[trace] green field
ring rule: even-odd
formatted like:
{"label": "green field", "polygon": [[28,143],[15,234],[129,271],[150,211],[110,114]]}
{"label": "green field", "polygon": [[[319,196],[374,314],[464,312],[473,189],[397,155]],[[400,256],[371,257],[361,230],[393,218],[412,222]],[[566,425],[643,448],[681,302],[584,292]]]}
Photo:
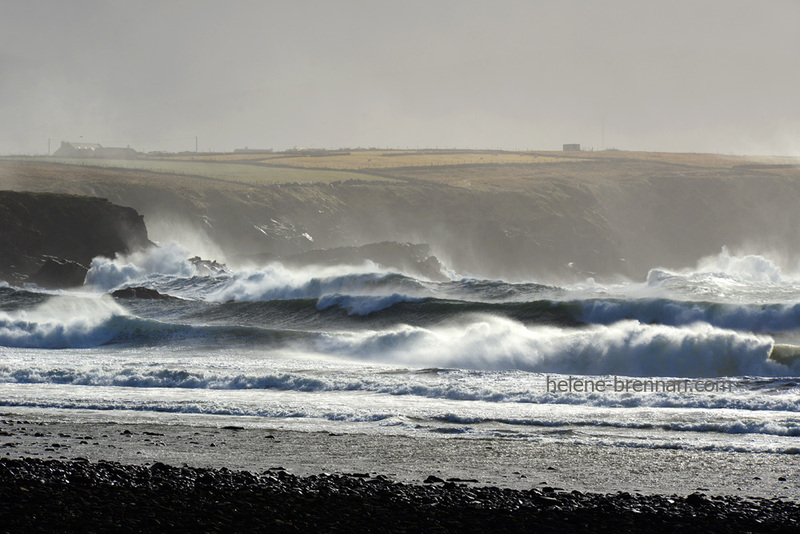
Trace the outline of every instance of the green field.
{"label": "green field", "polygon": [[295,183],[332,183],[356,180],[381,181],[391,181],[390,179],[365,173],[323,169],[291,168],[250,164],[220,163],[204,161],[171,161],[151,159],[132,160],[49,158],[25,158],[26,161],[30,161],[88,167],[134,170],[188,176],[198,176],[211,179],[250,185],[261,185]]}

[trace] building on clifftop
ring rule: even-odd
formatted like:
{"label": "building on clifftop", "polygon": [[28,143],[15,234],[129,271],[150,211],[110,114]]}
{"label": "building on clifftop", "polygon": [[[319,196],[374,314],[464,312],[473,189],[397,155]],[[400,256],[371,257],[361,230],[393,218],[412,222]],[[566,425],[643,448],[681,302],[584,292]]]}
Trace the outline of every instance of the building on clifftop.
{"label": "building on clifftop", "polygon": [[54,156],[65,158],[90,158],[113,159],[133,159],[138,156],[138,152],[130,147],[104,147],[99,144],[93,143],[80,143],[66,142],[62,141],[60,148],[55,151]]}

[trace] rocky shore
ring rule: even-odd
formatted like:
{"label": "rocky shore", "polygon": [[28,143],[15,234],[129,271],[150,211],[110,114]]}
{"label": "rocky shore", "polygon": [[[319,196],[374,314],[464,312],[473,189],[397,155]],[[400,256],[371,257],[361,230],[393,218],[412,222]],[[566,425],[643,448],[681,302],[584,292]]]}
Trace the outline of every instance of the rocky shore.
{"label": "rocky shore", "polygon": [[151,245],[142,216],[133,209],[113,204],[106,199],[64,194],[0,191],[0,279],[16,284],[32,282],[44,287],[59,289],[82,285],[88,267],[95,256],[113,257],[117,253],[124,253]]}
{"label": "rocky shore", "polygon": [[642,495],[623,492],[604,494],[559,491],[549,487],[521,490],[469,486],[459,479],[443,480],[432,476],[422,484],[401,484],[381,475],[373,476],[366,473],[332,474],[296,477],[278,466],[260,473],[243,471],[169,466],[159,462],[147,466],[81,459],[69,460],[0,459],[0,532],[279,531],[379,531],[388,532],[431,531],[519,532],[796,532],[800,525],[800,509],[795,503],[777,499],[744,499],[737,497],[708,497],[697,492],[686,496]]}

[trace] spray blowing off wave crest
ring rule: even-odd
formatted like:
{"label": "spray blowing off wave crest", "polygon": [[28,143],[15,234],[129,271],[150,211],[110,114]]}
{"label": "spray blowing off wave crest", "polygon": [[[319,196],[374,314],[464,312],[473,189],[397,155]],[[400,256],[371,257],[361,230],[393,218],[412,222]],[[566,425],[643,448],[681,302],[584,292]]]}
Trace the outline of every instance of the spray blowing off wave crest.
{"label": "spray blowing off wave crest", "polygon": [[145,280],[148,276],[159,275],[188,278],[196,275],[196,268],[188,259],[189,255],[187,251],[175,242],[163,247],[156,247],[126,255],[118,256],[113,259],[98,257],[93,259],[86,277],[85,285],[103,291],[108,291],[121,286]]}
{"label": "spray blowing off wave crest", "polygon": [[240,302],[318,298],[328,295],[345,294],[359,296],[379,295],[383,296],[407,292],[423,293],[426,287],[414,278],[386,270],[370,261],[357,265],[287,267],[279,263],[274,263],[255,269],[247,269],[235,272],[221,271],[212,276],[200,276],[196,266],[188,257],[188,251],[173,243],[163,248],[156,247],[126,256],[119,256],[113,259],[98,257],[93,260],[86,278],[86,285],[103,292],[128,285],[146,284],[173,294],[214,302]]}
{"label": "spray blowing off wave crest", "polygon": [[718,255],[704,258],[698,263],[697,271],[701,273],[721,273],[742,281],[764,283],[779,283],[790,280],[782,272],[781,268],[771,260],[760,255],[732,256],[726,246]]}
{"label": "spray blowing off wave crest", "polygon": [[342,294],[357,295],[384,294],[388,291],[420,292],[424,290],[423,286],[413,278],[383,270],[370,261],[360,266],[310,267],[291,269],[277,263],[271,264],[258,270],[237,272],[229,281],[208,295],[209,300],[218,302],[239,301],[259,301],[318,298],[328,295]]}
{"label": "spray blowing off wave crest", "polygon": [[29,311],[21,310],[0,313],[0,347],[56,349],[81,348],[92,348],[116,344],[131,346],[169,345],[175,343],[184,346],[229,346],[233,344],[269,346],[273,349],[289,341],[314,335],[299,331],[270,329],[250,326],[228,325],[196,325],[167,322],[133,316],[111,298],[81,298],[65,295],[55,297]]}
{"label": "spray blowing off wave crest", "polygon": [[723,300],[773,301],[778,300],[783,301],[800,299],[800,276],[793,272],[788,274],[773,260],[760,255],[734,256],[724,247],[719,254],[701,259],[695,268],[676,271],[661,269],[652,269],[647,275],[647,286],[652,289],[666,290],[671,294],[693,297],[712,298]]}
{"label": "spray blowing off wave crest", "polygon": [[610,326],[595,326],[583,329],[561,329],[549,327],[528,327],[512,320],[490,316],[481,316],[468,323],[427,329],[403,325],[390,330],[323,335],[314,347],[318,352],[370,360],[428,367],[432,366],[492,370],[516,369],[530,372],[593,375],[708,377],[753,375],[774,376],[796,375],[800,370],[767,359],[774,345],[770,338],[718,329],[709,325],[697,324],[679,328],[660,325],[644,325],[635,321],[623,321]]}
{"label": "spray blowing off wave crest", "polygon": [[57,296],[30,310],[18,310],[10,313],[0,312],[0,345],[10,347],[32,347],[51,348],[88,347],[100,345],[112,339],[115,334],[115,330],[104,326],[115,317],[126,316],[126,310],[109,298],[81,298],[69,296]]}

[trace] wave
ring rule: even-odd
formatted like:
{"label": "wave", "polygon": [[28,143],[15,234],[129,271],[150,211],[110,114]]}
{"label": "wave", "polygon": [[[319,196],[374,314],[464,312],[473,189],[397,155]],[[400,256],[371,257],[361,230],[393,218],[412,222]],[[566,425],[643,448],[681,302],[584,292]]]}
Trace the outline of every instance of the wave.
{"label": "wave", "polygon": [[9,347],[50,348],[88,347],[101,345],[113,339],[116,330],[108,324],[114,318],[126,315],[125,309],[109,298],[81,298],[69,296],[56,296],[28,310],[21,309],[9,312],[0,312],[0,345]]}
{"label": "wave", "polygon": [[189,252],[177,244],[173,243],[163,247],[156,247],[126,255],[118,255],[114,258],[97,257],[92,261],[85,283],[85,287],[104,292],[131,285],[143,285],[171,294],[213,302],[239,302],[318,298],[339,294],[354,296],[389,296],[395,294],[405,294],[410,297],[451,297],[469,300],[493,300],[528,299],[547,291],[554,292],[559,288],[532,283],[515,284],[496,280],[463,279],[446,282],[434,282],[384,268],[366,259],[360,264],[312,265],[291,268],[277,261],[264,266],[233,271],[223,270],[214,274],[199,273],[194,263],[187,259]]}
{"label": "wave", "polygon": [[52,295],[63,293],[59,290],[45,290],[38,287],[36,290],[19,288],[7,285],[0,285],[0,310],[5,312],[33,307],[47,301]]}
{"label": "wave", "polygon": [[[545,381],[548,376],[514,373],[483,372],[445,369],[435,371],[402,369],[390,372],[342,373],[315,373],[292,371],[247,370],[238,368],[200,367],[183,364],[126,363],[75,366],[63,362],[47,367],[14,365],[11,361],[0,365],[0,383],[42,384],[105,387],[217,390],[270,390],[309,393],[363,392],[398,397],[417,397],[441,400],[501,404],[563,405],[614,409],[657,408],[678,408],[696,410],[732,410],[752,412],[800,412],[800,401],[795,390],[778,392],[782,387],[780,381],[774,381],[769,389],[761,391],[751,389],[741,380],[735,380],[733,391],[724,394],[650,393],[643,394],[606,392],[590,394],[556,394],[546,391]],[[723,431],[707,422],[670,423],[677,430],[708,431]],[[738,433],[756,432],[749,422],[742,423],[735,421],[727,423],[725,432]],[[532,418],[514,419],[504,418],[503,423],[548,425]],[[486,418],[461,416],[458,422],[476,424]]]}
{"label": "wave", "polygon": [[[385,282],[405,284],[409,281],[402,275],[382,275],[366,274],[340,277],[334,280],[313,279],[303,286],[275,288],[271,294],[250,295],[251,299],[215,302],[193,309],[189,303],[184,304],[189,318],[195,321],[210,321],[256,325],[270,324],[277,320],[277,325],[289,325],[293,319],[300,325],[323,329],[334,317],[329,312],[339,310],[350,316],[385,325],[400,323],[423,326],[469,313],[486,313],[517,320],[526,324],[573,326],[584,324],[610,325],[619,321],[634,320],[642,323],[681,326],[701,322],[724,329],[765,334],[797,331],[800,327],[800,303],[768,304],[743,304],[649,298],[630,299],[610,298],[576,300],[484,301],[434,298],[413,292],[400,292],[369,294],[327,293],[334,288],[349,284],[355,285],[364,292],[369,285],[386,289]],[[197,296],[201,288],[218,296],[229,296],[230,281],[221,278],[194,277],[185,279],[173,279],[158,285],[165,294]],[[39,303],[50,297],[46,294],[0,287],[0,309],[12,310]],[[146,303],[152,309],[150,315],[159,311],[159,303]]]}
{"label": "wave", "polygon": [[199,399],[180,401],[139,399],[135,402],[110,398],[105,399],[43,400],[0,399],[0,406],[48,409],[110,411],[115,410],[146,412],[231,416],[245,416],[265,418],[312,418],[340,422],[379,422],[396,416],[392,413],[378,413],[367,410],[351,409],[347,411],[339,411],[321,406],[307,406],[287,407],[279,405],[263,405],[259,406],[239,405],[235,403],[218,402]]}
{"label": "wave", "polygon": [[654,285],[675,280],[681,279],[687,282],[715,282],[721,285],[745,285],[749,284],[766,285],[792,284],[798,281],[794,276],[784,274],[781,268],[772,260],[760,255],[752,255],[736,256],[731,254],[727,247],[723,247],[719,254],[702,258],[694,269],[690,269],[674,272],[662,269],[652,269],[648,276],[648,283]]}
{"label": "wave", "polygon": [[683,432],[734,434],[760,434],[793,437],[800,436],[800,424],[795,420],[775,420],[771,421],[740,419],[718,420],[711,422],[679,422],[671,423],[649,422],[633,422],[608,419],[543,419],[521,418],[494,418],[490,420],[478,417],[447,414],[436,418],[444,422],[465,425],[472,425],[483,424],[489,421],[516,426],[560,428],[567,427],[599,427],[642,430],[655,429]]}
{"label": "wave", "polygon": [[[461,434],[487,432],[516,437],[532,436],[541,437],[541,433],[530,431],[543,429],[574,430],[590,430],[596,428],[647,430],[659,430],[700,434],[759,435],[786,437],[800,437],[800,428],[796,421],[787,420],[775,421],[736,420],[728,421],[722,420],[704,424],[684,423],[631,423],[608,420],[537,419],[461,416],[453,414],[430,414],[430,419],[415,417],[410,418],[416,423],[408,423],[409,419],[393,411],[361,409],[338,405],[335,409],[322,406],[297,406],[268,403],[257,406],[200,399],[189,400],[127,399],[116,399],[109,397],[89,399],[0,399],[0,406],[94,410],[116,410],[239,416],[251,416],[267,418],[312,418],[343,422],[385,422],[395,426],[404,424],[438,433]],[[640,440],[636,446],[655,448],[708,447],[726,447],[726,445],[693,445],[687,440]],[[516,426],[529,431],[525,434],[518,432],[508,434],[496,428],[485,428],[486,423]],[[623,439],[622,437],[592,436],[592,442]],[[796,449],[790,450],[779,449],[773,452],[798,453]],[[447,425],[463,425],[457,428],[440,426],[441,422]],[[613,443],[619,447],[623,443]]]}
{"label": "wave", "polygon": [[701,259],[698,263],[697,273],[711,273],[729,277],[734,280],[748,282],[777,284],[791,280],[784,275],[781,269],[775,262],[761,255],[753,255],[735,256],[731,254],[727,247],[723,246],[719,254]]}
{"label": "wave", "polygon": [[436,289],[453,298],[466,298],[473,297],[481,301],[511,300],[515,301],[524,300],[536,300],[541,299],[543,295],[564,295],[564,290],[560,287],[535,283],[512,283],[499,280],[492,280],[463,278],[452,282],[437,285]]}
{"label": "wave", "polygon": [[382,271],[375,265],[368,262],[361,266],[341,266],[333,268],[311,268],[290,269],[280,264],[273,264],[254,271],[243,271],[235,273],[227,282],[208,295],[208,300],[216,302],[242,301],[262,301],[313,298],[336,294],[346,294],[355,296],[375,294],[384,295],[388,292],[407,293],[411,291],[424,292],[424,286],[416,279],[397,273]]}
{"label": "wave", "polygon": [[608,300],[591,300],[574,303],[582,307],[582,312],[577,318],[584,323],[607,324],[632,319],[644,323],[656,323],[676,326],[702,322],[721,328],[760,333],[772,333],[796,330],[800,328],[800,304],[755,304],[745,305],[708,302],[689,302],[664,299],[641,299],[633,300],[612,299]]}
{"label": "wave", "polygon": [[393,307],[396,303],[407,302],[418,303],[426,299],[420,298],[409,297],[405,295],[396,293],[386,296],[354,296],[337,294],[324,296],[318,299],[317,305],[317,309],[323,310],[334,307],[346,310],[349,315],[366,315]]}
{"label": "wave", "polygon": [[118,255],[114,258],[97,257],[92,260],[85,280],[84,285],[100,291],[109,291],[122,286],[132,284],[138,284],[152,276],[190,278],[198,274],[195,267],[188,259],[190,253],[175,242],[163,247],[153,247],[126,255]]}
{"label": "wave", "polygon": [[302,332],[269,329],[235,325],[214,326],[173,323],[137,317],[132,315],[118,303],[109,297],[81,297],[69,295],[58,295],[29,310],[20,309],[8,312],[0,312],[0,346],[22,348],[62,349],[71,348],[90,348],[113,344],[146,345],[181,342],[196,343],[202,342],[273,343],[305,336]]}
{"label": "wave", "polygon": [[[519,370],[529,372],[592,375],[695,377],[740,376],[795,376],[800,374],[800,362],[797,358],[769,359],[774,343],[770,337],[718,328],[702,322],[679,326],[648,324],[625,319],[611,324],[567,328],[525,323],[495,314],[470,313],[462,303],[414,301],[402,296],[361,299],[336,295],[326,299],[261,303],[202,305],[187,315],[202,323],[194,325],[179,321],[167,322],[133,316],[111,298],[87,298],[59,295],[29,310],[0,312],[0,345],[10,347],[45,348],[86,348],[112,344],[207,343],[234,342],[238,344],[269,345],[294,340],[299,350],[329,356],[404,365],[487,370]],[[391,311],[386,319],[374,319],[382,328],[330,331],[335,321],[318,317],[329,309],[340,310],[342,319],[377,308]],[[427,318],[434,324],[420,326],[398,323],[395,308],[421,322]],[[225,324],[208,325],[215,312]],[[522,304],[515,304],[518,312],[533,313]],[[310,327],[318,332],[302,332],[300,326]],[[306,315],[305,325],[297,318]],[[429,317],[438,307],[438,316]]]}
{"label": "wave", "polygon": [[662,296],[713,299],[723,302],[784,302],[788,300],[800,301],[800,279],[796,273],[786,273],[771,259],[758,255],[732,256],[724,246],[722,252],[717,255],[701,259],[695,268],[676,271],[659,268],[651,270],[647,275],[646,286],[650,291],[656,291]]}
{"label": "wave", "polygon": [[539,326],[528,327],[516,321],[494,316],[483,315],[449,325],[426,328],[403,325],[387,330],[321,334],[314,347],[317,352],[367,360],[428,367],[432,366],[490,370],[521,370],[529,372],[590,375],[660,376],[677,377],[712,377],[754,375],[773,376],[795,376],[800,370],[768,359],[773,343],[771,338],[725,330],[699,323],[678,328],[664,325],[645,325],[635,321],[622,321],[609,326],[600,325],[577,329],[567,329]]}

